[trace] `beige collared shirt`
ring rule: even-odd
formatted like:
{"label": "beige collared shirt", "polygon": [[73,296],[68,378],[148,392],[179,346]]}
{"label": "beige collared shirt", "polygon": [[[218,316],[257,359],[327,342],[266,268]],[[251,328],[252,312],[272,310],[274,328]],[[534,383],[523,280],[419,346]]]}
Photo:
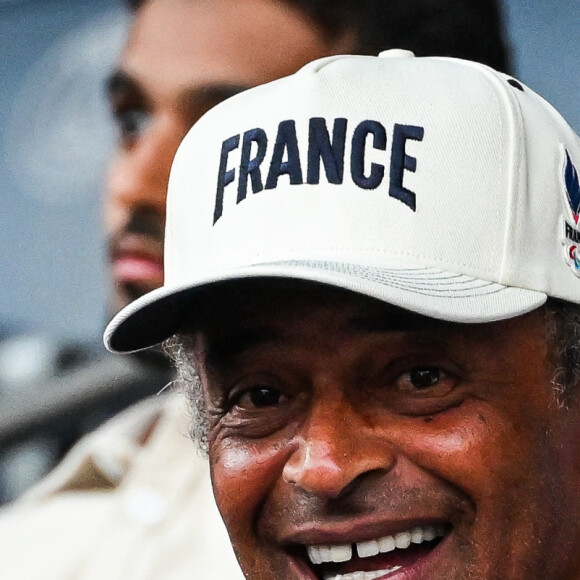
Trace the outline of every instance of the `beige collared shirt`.
{"label": "beige collared shirt", "polygon": [[60,465],[43,481],[12,506],[0,511],[0,577],[4,580],[234,580],[243,578],[236,561],[212,494],[207,461],[199,456],[187,433],[188,420],[186,407],[180,395],[172,394],[149,399],[121,414],[78,443]]}

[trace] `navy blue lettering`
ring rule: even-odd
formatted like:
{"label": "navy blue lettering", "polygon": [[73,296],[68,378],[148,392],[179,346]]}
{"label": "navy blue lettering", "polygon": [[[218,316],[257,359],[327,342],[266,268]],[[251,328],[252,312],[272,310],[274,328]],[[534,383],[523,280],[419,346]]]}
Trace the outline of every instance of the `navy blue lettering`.
{"label": "navy blue lettering", "polygon": [[353,181],[360,187],[366,189],[375,189],[380,185],[384,176],[385,168],[382,164],[371,163],[370,173],[367,177],[364,173],[366,141],[369,134],[373,134],[373,148],[380,150],[386,150],[386,131],[383,125],[377,121],[369,120],[365,120],[358,125],[355,130],[352,138],[351,161],[351,173]]}
{"label": "navy blue lettering", "polygon": [[416,158],[407,155],[405,149],[406,141],[410,139],[422,141],[424,134],[424,128],[416,126],[408,125],[395,124],[394,127],[391,159],[389,196],[399,200],[414,211],[416,210],[416,197],[415,193],[407,189],[403,185],[404,170],[416,172]]}
{"label": "navy blue lettering", "polygon": [[[266,182],[265,189],[274,189],[277,185],[279,176],[285,174],[289,175],[291,185],[303,184],[302,171],[300,161],[298,145],[296,134],[295,120],[287,120],[281,122],[279,125],[269,170]],[[287,160],[283,162],[284,153],[287,152]]]}
{"label": "navy blue lettering", "polygon": [[[247,191],[248,177],[251,179],[252,191],[255,194],[263,189],[260,166],[264,159],[267,147],[267,137],[265,131],[259,128],[255,128],[244,133],[241,151],[241,159],[239,173],[237,204],[245,199]],[[255,157],[250,160],[250,156],[253,142],[257,144],[257,151]]]}
{"label": "navy blue lettering", "polygon": [[228,154],[239,146],[240,136],[239,134],[226,139],[223,143],[221,151],[216,194],[216,201],[214,211],[214,215],[213,224],[215,224],[222,214],[223,210],[223,202],[224,190],[227,185],[233,182],[235,175],[235,169],[227,169]]}
{"label": "navy blue lettering", "polygon": [[331,144],[325,118],[311,118],[309,126],[309,137],[307,179],[308,184],[318,184],[320,180],[320,161],[322,159],[328,183],[339,184],[343,183],[345,145],[347,122],[347,118],[338,118],[334,120],[332,143]]}

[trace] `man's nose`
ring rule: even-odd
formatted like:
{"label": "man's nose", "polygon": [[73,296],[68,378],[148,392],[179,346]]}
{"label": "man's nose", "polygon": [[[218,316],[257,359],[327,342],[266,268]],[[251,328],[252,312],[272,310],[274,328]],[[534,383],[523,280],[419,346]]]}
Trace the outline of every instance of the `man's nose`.
{"label": "man's nose", "polygon": [[286,482],[299,487],[306,492],[320,497],[337,498],[345,494],[368,474],[380,471],[390,471],[395,464],[396,456],[394,449],[384,437],[379,435],[366,418],[345,401],[321,403],[314,406],[296,438],[294,451],[284,466],[283,477]]}

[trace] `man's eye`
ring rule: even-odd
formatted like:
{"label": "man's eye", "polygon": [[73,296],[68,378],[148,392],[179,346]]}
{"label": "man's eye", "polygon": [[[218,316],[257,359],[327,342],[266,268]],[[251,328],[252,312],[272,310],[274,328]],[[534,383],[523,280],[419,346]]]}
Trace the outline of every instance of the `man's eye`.
{"label": "man's eye", "polygon": [[412,369],[409,373],[409,381],[418,390],[434,386],[440,381],[442,370],[436,367],[424,367]]}
{"label": "man's eye", "polygon": [[278,390],[267,386],[259,386],[244,390],[234,401],[239,408],[248,409],[259,409],[277,406],[287,401],[288,399],[285,395]]}
{"label": "man's eye", "polygon": [[396,389],[398,393],[415,394],[425,392],[434,395],[441,395],[446,393],[453,389],[457,381],[453,376],[447,373],[440,367],[427,365],[415,367],[404,373],[399,376],[396,382]]}
{"label": "man's eye", "polygon": [[116,123],[119,130],[123,147],[131,147],[141,136],[147,129],[150,123],[151,117],[147,111],[136,108],[116,111],[115,116]]}
{"label": "man's eye", "polygon": [[461,388],[465,385],[466,378],[459,368],[451,362],[441,366],[434,364],[426,364],[413,366],[402,361],[399,367],[387,380],[387,388],[383,390],[385,404],[389,405],[392,410],[405,415],[416,416],[430,415],[442,412],[461,403],[464,399],[465,389]]}

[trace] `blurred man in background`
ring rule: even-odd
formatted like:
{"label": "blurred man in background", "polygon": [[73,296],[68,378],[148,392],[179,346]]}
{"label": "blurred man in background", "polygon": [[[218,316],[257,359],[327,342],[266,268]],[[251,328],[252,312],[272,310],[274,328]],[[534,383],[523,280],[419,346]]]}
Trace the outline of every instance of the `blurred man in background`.
{"label": "blurred man in background", "polygon": [[[127,44],[106,87],[120,134],[120,144],[110,166],[105,212],[113,285],[111,314],[137,297],[161,285],[163,278],[163,241],[166,190],[170,167],[176,148],[187,131],[204,112],[227,97],[247,88],[292,73],[309,61],[322,56],[343,53],[375,54],[389,47],[402,47],[423,54],[451,55],[478,60],[506,72],[510,68],[499,8],[495,0],[430,2],[419,0],[402,3],[342,0],[322,1],[294,0],[148,0],[132,3],[134,18]],[[232,578],[239,574],[211,495],[205,462],[197,457],[188,440],[187,412],[179,395],[152,398],[126,411],[80,442],[55,471],[11,508],[0,522],[0,545],[3,555],[3,574],[16,574],[20,580],[29,578],[85,580],[93,578],[122,579],[185,578]],[[162,388],[169,379],[168,365],[158,352],[134,358],[130,383],[136,388],[143,379],[142,397]],[[110,390],[116,371],[104,373],[101,365],[102,384],[91,383],[89,393]],[[95,398],[85,408],[69,407],[67,414],[77,421],[88,411],[94,412]],[[151,381],[152,368],[163,374]]]}

